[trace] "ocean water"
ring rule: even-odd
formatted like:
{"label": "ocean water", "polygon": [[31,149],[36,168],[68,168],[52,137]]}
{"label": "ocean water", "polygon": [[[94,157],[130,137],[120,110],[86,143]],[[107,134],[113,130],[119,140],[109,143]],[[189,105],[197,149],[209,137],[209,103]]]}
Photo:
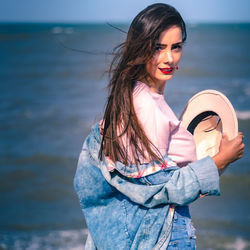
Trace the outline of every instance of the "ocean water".
{"label": "ocean water", "polygon": [[[0,182],[0,249],[82,249],[87,235],[86,225],[73,186],[73,180],[78,158],[84,138],[89,133],[91,125],[101,118],[106,100],[107,71],[112,57],[109,55],[114,47],[125,39],[125,34],[105,24],[96,25],[31,24],[0,24]],[[188,37],[179,69],[173,79],[167,83],[165,98],[174,111],[179,115],[190,97],[199,91],[206,89],[215,89],[221,91],[229,98],[237,112],[239,128],[245,135],[244,141],[246,145],[244,157],[230,166],[221,179],[221,197],[207,197],[194,202],[191,206],[191,212],[196,229],[198,249],[250,249],[250,65],[250,24],[188,24]],[[129,26],[123,25],[116,25],[126,31]]]}

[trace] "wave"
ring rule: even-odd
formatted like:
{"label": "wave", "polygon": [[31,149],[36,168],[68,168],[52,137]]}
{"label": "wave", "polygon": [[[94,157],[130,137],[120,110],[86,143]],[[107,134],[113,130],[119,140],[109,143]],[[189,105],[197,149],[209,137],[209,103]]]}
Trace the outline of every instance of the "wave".
{"label": "wave", "polygon": [[237,118],[241,120],[249,120],[250,118],[250,110],[245,110],[247,111],[236,111]]}
{"label": "wave", "polygon": [[57,27],[52,28],[51,32],[54,34],[59,34],[63,33],[68,34],[72,34],[74,32],[73,28],[69,27],[64,28],[59,26],[55,26]]}
{"label": "wave", "polygon": [[234,242],[229,243],[225,244],[225,248],[228,249],[232,249],[241,250],[248,249],[249,245],[250,247],[250,242],[245,240],[240,237],[237,237]]}
{"label": "wave", "polygon": [[[76,229],[74,230],[59,230],[43,232],[33,232],[25,231],[19,232],[4,232],[0,231],[1,237],[0,249],[15,249],[19,250],[24,249],[42,249],[55,250],[59,249],[84,250],[84,245],[87,237],[88,229]],[[226,237],[219,233],[217,236],[217,240],[212,240],[208,242],[202,240],[210,236],[215,236],[215,232],[211,232],[210,230],[206,230],[206,235],[201,235],[205,232],[202,229],[203,233],[199,234],[200,240],[200,245],[204,247],[209,247],[208,249],[213,246],[219,249],[233,249],[238,250],[249,249],[250,245],[250,241],[239,236],[233,237]]]}
{"label": "wave", "polygon": [[59,34],[63,32],[63,28],[58,26],[57,26],[52,29],[52,33],[57,34]]}
{"label": "wave", "polygon": [[14,232],[1,232],[0,230],[1,238],[0,249],[15,249],[19,250],[24,249],[46,249],[51,250],[62,249],[83,250],[84,243],[86,239],[88,231],[87,229],[77,229],[75,230],[59,230],[51,231],[43,232],[45,231],[28,232],[30,231],[22,232],[18,231]]}

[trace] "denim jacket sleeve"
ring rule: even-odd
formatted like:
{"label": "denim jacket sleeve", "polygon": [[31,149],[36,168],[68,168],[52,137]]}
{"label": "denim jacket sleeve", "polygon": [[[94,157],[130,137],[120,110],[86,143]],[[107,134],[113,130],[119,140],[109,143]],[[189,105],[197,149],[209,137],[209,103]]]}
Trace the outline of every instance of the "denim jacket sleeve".
{"label": "denim jacket sleeve", "polygon": [[[111,172],[108,170],[106,157],[102,162],[98,158],[98,153],[100,145],[100,135],[96,127],[92,129],[92,133],[88,136],[84,144],[82,153],[85,153],[85,157],[80,157],[78,164],[85,164],[85,162],[89,160],[92,164],[96,166],[101,170],[102,174],[108,183],[117,190],[126,196],[132,201],[136,203],[149,208],[154,207],[160,204],[165,204],[186,205],[197,199],[201,195],[220,195],[219,186],[219,176],[217,168],[212,158],[211,157],[207,157],[189,164],[185,167],[179,168],[177,167],[173,168],[169,168],[170,177],[167,182],[155,185],[147,185],[142,183],[139,179],[129,178],[116,171]],[[90,159],[86,159],[86,152],[89,158]]]}
{"label": "denim jacket sleeve", "polygon": [[150,208],[161,204],[165,204],[186,205],[197,199],[201,195],[219,195],[219,177],[217,169],[214,162],[210,156],[190,164],[185,167],[172,170],[169,180],[165,183],[154,185],[148,185],[142,184],[140,180],[128,178],[123,176],[117,171],[110,173],[105,166],[104,162],[101,163],[101,170],[103,175],[110,185],[114,187],[134,202]]}

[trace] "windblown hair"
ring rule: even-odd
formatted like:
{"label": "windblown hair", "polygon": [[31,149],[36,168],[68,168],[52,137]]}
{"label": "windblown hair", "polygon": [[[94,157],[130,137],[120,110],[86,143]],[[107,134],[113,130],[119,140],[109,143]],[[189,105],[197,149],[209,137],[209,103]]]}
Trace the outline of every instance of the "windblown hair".
{"label": "windblown hair", "polygon": [[[182,37],[183,43],[186,39],[186,31],[185,24],[181,16],[176,9],[169,5],[160,3],[151,5],[144,9],[135,17],[130,26],[127,36],[126,41],[115,48],[115,56],[111,64],[109,72],[110,80],[108,87],[109,91],[109,95],[103,119],[103,127],[101,145],[98,158],[103,159],[103,154],[110,157],[114,161],[119,161],[127,165],[133,163],[137,165],[141,164],[140,159],[155,160],[162,162],[162,157],[156,148],[147,137],[143,129],[143,125],[138,121],[133,104],[133,88],[137,80],[148,79],[149,76],[146,71],[146,63],[154,56],[157,41],[163,31],[175,25],[181,28],[182,32]],[[132,160],[128,156],[128,149],[121,139],[125,135],[129,144],[132,149]]]}

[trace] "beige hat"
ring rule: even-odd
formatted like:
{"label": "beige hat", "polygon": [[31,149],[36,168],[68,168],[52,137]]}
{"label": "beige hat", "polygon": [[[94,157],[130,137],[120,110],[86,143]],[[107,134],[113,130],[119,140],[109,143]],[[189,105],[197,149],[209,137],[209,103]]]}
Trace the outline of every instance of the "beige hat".
{"label": "beige hat", "polygon": [[214,156],[219,150],[220,142],[222,137],[222,133],[226,133],[230,140],[236,137],[238,133],[238,123],[235,111],[232,105],[225,95],[215,90],[206,90],[200,92],[195,95],[189,100],[187,105],[184,110],[180,118],[182,126],[194,135],[194,139],[196,144],[197,158],[198,160],[206,156]]}

